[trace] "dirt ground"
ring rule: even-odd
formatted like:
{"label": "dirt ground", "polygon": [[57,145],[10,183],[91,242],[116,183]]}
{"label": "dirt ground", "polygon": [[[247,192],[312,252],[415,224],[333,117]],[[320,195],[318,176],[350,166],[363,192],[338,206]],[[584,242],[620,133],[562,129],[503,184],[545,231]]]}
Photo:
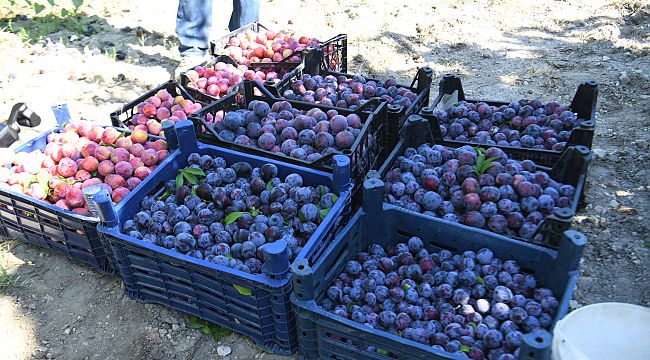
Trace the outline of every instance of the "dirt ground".
{"label": "dirt ground", "polygon": [[[513,100],[526,96],[569,103],[580,81],[595,80],[600,84],[597,125],[586,206],[576,218],[575,227],[590,237],[572,307],[608,301],[626,302],[650,306],[649,264],[650,158],[650,7],[646,1],[621,0],[527,1],[502,0],[486,1],[453,0],[396,2],[391,1],[262,1],[261,23],[276,29],[290,29],[325,39],[342,32],[349,35],[350,72],[378,77],[395,76],[402,82],[409,82],[419,66],[433,67],[436,78],[447,72],[460,73],[468,97]],[[44,117],[44,125],[22,133],[22,141],[54,125],[49,106],[66,101],[73,117],[109,124],[108,113],[167,79],[179,61],[174,32],[176,2],[147,1],[94,1],[91,8],[82,6],[88,17],[43,18],[43,14],[72,6],[60,1],[37,16],[28,8],[15,6],[12,13],[4,0],[0,8],[0,84],[0,114],[7,114],[14,103],[22,100]],[[19,276],[17,284],[0,295],[0,359],[196,359],[219,358],[217,349],[231,349],[228,359],[279,359],[284,357],[261,352],[248,338],[234,334],[217,341],[185,326],[187,315],[159,306],[139,304],[124,297],[120,278],[100,275],[57,254],[17,242],[0,240],[0,265],[12,276]],[[215,2],[213,35],[224,34],[231,9]],[[29,15],[29,20],[6,21],[8,16]],[[144,38],[138,38],[134,30],[138,25],[146,30]],[[126,60],[116,59],[118,49],[126,52]],[[90,25],[95,32],[84,36]],[[431,94],[437,94],[437,80]]]}

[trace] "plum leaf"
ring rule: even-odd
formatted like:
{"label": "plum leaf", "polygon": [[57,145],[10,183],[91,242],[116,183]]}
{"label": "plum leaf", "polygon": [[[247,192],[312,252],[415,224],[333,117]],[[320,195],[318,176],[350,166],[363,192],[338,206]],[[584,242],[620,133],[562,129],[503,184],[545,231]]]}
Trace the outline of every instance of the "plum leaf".
{"label": "plum leaf", "polygon": [[214,333],[214,331],[208,326],[206,325],[201,327],[201,332],[206,335],[210,335]]}
{"label": "plum leaf", "polygon": [[233,212],[229,214],[228,214],[224,220],[224,222],[227,226],[228,225],[238,220],[243,214],[247,213],[249,212]]}
{"label": "plum leaf", "polygon": [[187,168],[181,170],[182,172],[190,174],[197,176],[201,176],[205,177],[206,175],[204,171],[198,168],[187,167]]}
{"label": "plum leaf", "polygon": [[252,290],[236,284],[232,284],[235,289],[241,294],[245,296],[251,296],[252,294]]}
{"label": "plum leaf", "polygon": [[477,277],[477,282],[482,285],[484,286],[485,284],[484,279],[482,277],[478,276]]}
{"label": "plum leaf", "polygon": [[179,173],[176,177],[175,182],[176,180],[176,188],[177,190],[182,186],[184,181],[183,182],[183,177],[182,173]]}
{"label": "plum leaf", "polygon": [[182,172],[184,178],[185,177],[191,185],[195,185],[199,183],[199,179],[193,174],[186,172]]}
{"label": "plum leaf", "polygon": [[269,181],[266,186],[266,190],[270,190],[269,191],[273,189],[273,186],[272,181]]}
{"label": "plum leaf", "polygon": [[461,345],[459,349],[464,352],[468,352],[470,351],[470,347],[466,345]]}

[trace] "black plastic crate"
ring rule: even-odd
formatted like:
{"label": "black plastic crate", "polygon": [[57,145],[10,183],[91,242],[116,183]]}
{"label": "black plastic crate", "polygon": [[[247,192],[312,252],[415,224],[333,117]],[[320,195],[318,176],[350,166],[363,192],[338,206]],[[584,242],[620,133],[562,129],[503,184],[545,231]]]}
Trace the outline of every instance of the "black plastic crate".
{"label": "black plastic crate", "polygon": [[[252,81],[244,81],[237,91],[202,109],[191,117],[201,141],[223,147],[296,165],[327,172],[332,172],[332,159],[337,153],[333,153],[311,162],[290,157],[280,153],[276,153],[256,147],[239,144],[224,140],[205,118],[208,113],[214,118],[218,112],[226,112],[246,108],[254,100],[262,101],[270,104],[287,100],[275,98],[267,89]],[[370,170],[379,168],[390,152],[390,145],[387,140],[388,112],[384,102],[375,98],[364,107],[355,110],[343,109],[336,109],[340,115],[358,114],[362,120],[363,126],[352,147],[338,153],[350,158],[351,166],[351,177],[355,185],[353,193],[360,194],[359,190],[364,177]],[[318,108],[325,112],[335,108],[321,105],[294,101],[288,101],[294,108],[305,111],[314,108]],[[371,106],[375,107],[373,111],[363,111]]]}
{"label": "black plastic crate", "polygon": [[[551,289],[560,302],[552,325],[566,315],[579,272],[580,260],[588,239],[582,234],[572,230],[562,233],[560,247],[557,251],[510,239],[501,239],[488,232],[477,230],[410,212],[383,202],[383,181],[369,178],[364,184],[364,201],[362,207],[351,219],[322,257],[312,264],[302,261],[295,262],[292,266],[294,277],[294,291],[292,299],[297,320],[299,344],[298,359],[462,359],[462,357],[382,331],[373,329],[353,321],[334,315],[318,306],[334,278],[344,271],[348,261],[354,259],[359,252],[366,251],[369,244],[377,243],[385,247],[396,242],[405,242],[412,236],[420,237],[429,251],[448,250],[455,254],[487,248],[492,250],[496,259],[517,261],[524,272],[535,275],[540,286]],[[552,337],[549,332],[539,329],[524,336],[518,359],[535,360],[550,359]]]}
{"label": "black plastic crate", "polygon": [[[418,70],[410,85],[397,84],[397,88],[406,88],[418,95],[408,108],[395,104],[388,104],[387,107],[390,113],[389,127],[386,135],[390,145],[394,146],[399,139],[399,130],[408,116],[417,113],[424,107],[428,106],[430,98],[430,90],[432,82],[433,70],[428,67],[423,67]],[[306,68],[301,65],[279,82],[265,82],[265,85],[274,96],[278,97],[282,97],[285,91],[291,89],[292,84],[297,80],[301,80],[304,74],[312,74],[305,70]],[[330,75],[337,77],[342,76],[349,79],[353,78],[358,75],[332,71],[322,66],[317,74],[324,77]],[[380,82],[377,79],[365,78],[368,81]],[[346,109],[334,106],[333,108],[337,110]],[[306,104],[312,104],[307,102],[297,101]]]}
{"label": "black plastic crate", "polygon": [[100,234],[110,246],[115,257],[117,269],[124,282],[126,295],[137,301],[164,305],[201,318],[250,337],[257,344],[270,351],[287,355],[295,352],[297,345],[295,318],[290,302],[292,283],[286,246],[278,246],[265,253],[265,263],[261,274],[252,274],[196,258],[131,237],[121,232],[121,224],[130,219],[139,211],[142,199],[148,195],[162,195],[165,182],[175,177],[179,170],[187,166],[187,156],[192,153],[222,157],[230,164],[241,161],[247,162],[256,168],[268,162],[276,165],[281,177],[296,173],[302,176],[307,185],[327,185],[339,198],[295,259],[306,259],[309,264],[318,259],[349,218],[350,195],[349,160],[341,156],[337,157],[334,175],[258,156],[246,154],[198,142],[191,122],[184,120],[177,123],[176,132],[179,149],[171,153],[140,186],[127,206],[115,210],[105,194],[100,193],[94,197],[102,222],[98,227]]}
{"label": "black plastic crate", "polygon": [[[193,87],[193,86],[186,74],[187,70],[191,70],[198,66],[201,66],[205,68],[213,68],[216,63],[221,62],[232,65],[236,67],[240,66],[232,57],[225,55],[217,55],[212,59],[192,67],[180,73],[180,84],[196,99],[205,103],[209,104],[220,99],[222,97],[216,97],[203,92]],[[259,63],[254,63],[247,67],[249,70],[260,71],[266,74],[270,72],[275,72],[280,79],[287,75],[297,67],[300,63],[282,62],[261,62]],[[236,86],[238,84],[233,84],[229,90]]]}
{"label": "black plastic crate", "polygon": [[[12,191],[8,189],[0,188],[0,233],[3,237],[15,239],[39,246],[65,255],[69,258],[89,265],[101,274],[114,274],[113,255],[101,240],[96,228],[99,219],[92,215],[81,215],[58,207],[46,201],[41,201],[24,194]],[[14,152],[30,152],[38,150],[44,150],[47,144],[47,135],[61,132],[62,128],[56,128],[45,132],[16,148]],[[128,203],[132,196],[130,192],[115,208],[119,209]]]}
{"label": "black plastic crate", "polygon": [[177,82],[170,80],[147,92],[134,100],[129,102],[110,114],[111,122],[113,126],[124,128],[129,128],[131,124],[131,120],[134,115],[137,114],[137,107],[140,103],[144,102],[161,90],[167,90],[173,97],[180,96],[191,101],[201,103],[203,107],[208,103],[195,98],[182,86]]}
{"label": "black plastic crate", "polygon": [[[250,66],[256,66],[259,64],[278,64],[281,68],[285,68],[290,64],[304,64],[308,73],[317,73],[322,65],[326,69],[343,72],[347,71],[347,34],[340,34],[325,41],[320,41],[318,48],[309,48],[293,54],[298,54],[302,61],[292,63],[286,58],[279,62],[261,63],[254,63]],[[230,39],[242,33],[250,31],[254,32],[267,31],[270,29],[257,22],[246,25],[210,42],[210,51],[213,56],[222,55],[221,50],[228,46]]]}
{"label": "black plastic crate", "polygon": [[[565,147],[581,145],[591,149],[596,125],[596,109],[598,93],[598,83],[594,81],[587,81],[579,85],[568,109],[574,113],[578,119],[585,119],[573,129]],[[444,95],[450,95],[457,91],[458,101],[465,101],[471,103],[484,102],[489,105],[494,106],[508,105],[509,102],[489,100],[466,99],[460,77],[453,74],[445,74],[440,81],[438,95],[433,101],[431,106],[422,108],[420,114],[430,122],[430,128],[436,142],[440,144],[448,144],[452,146],[472,145],[493,146],[503,149],[514,148],[521,149],[518,147],[491,145],[486,145],[475,142],[467,141],[445,140],[440,129],[440,121],[434,114],[434,110],[442,100]],[[522,154],[521,160],[529,159],[548,166],[552,166],[562,152],[553,150],[525,148],[521,147],[523,149],[529,150]]]}
{"label": "black plastic crate", "polygon": [[[586,188],[586,179],[589,165],[593,158],[590,150],[584,146],[573,146],[564,150],[559,158],[552,167],[536,164],[536,170],[547,173],[551,179],[561,183],[575,186],[575,193],[572,199],[570,208],[556,208],[553,212],[540,222],[536,233],[532,238],[541,233],[542,237],[540,245],[556,248],[559,246],[563,232],[569,229],[578,210],[583,205]],[[411,115],[402,129],[402,138],[376,174],[383,180],[387,172],[392,169],[397,159],[404,154],[405,148],[410,147],[416,148],[423,143],[436,144],[430,131],[427,120],[418,115]],[[529,149],[505,147],[501,148],[511,159],[523,158]],[[490,232],[486,230],[479,231],[485,231],[501,239],[509,239],[510,237]],[[461,145],[451,146],[444,144],[440,144],[452,149]],[[460,225],[470,230],[477,229],[464,225]],[[523,241],[532,241],[517,237],[513,238]]]}

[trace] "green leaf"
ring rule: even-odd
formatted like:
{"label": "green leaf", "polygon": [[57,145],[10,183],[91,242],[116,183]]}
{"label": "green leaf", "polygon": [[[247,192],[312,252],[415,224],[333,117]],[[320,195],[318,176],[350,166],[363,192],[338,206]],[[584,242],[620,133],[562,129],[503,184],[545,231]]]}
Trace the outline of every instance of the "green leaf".
{"label": "green leaf", "polygon": [[61,10],[61,17],[66,17],[70,14],[68,10],[64,8],[62,9]]}
{"label": "green leaf", "polygon": [[332,197],[333,203],[336,203],[338,201],[339,197],[337,195],[333,195]]}
{"label": "green leaf", "polygon": [[224,256],[227,257],[229,259],[233,259],[234,258],[232,254],[229,253]]}
{"label": "green leaf", "polygon": [[384,356],[388,355],[388,351],[383,349],[377,349],[376,352],[381,355],[386,355]]}
{"label": "green leaf", "polygon": [[183,182],[183,177],[182,173],[179,173],[176,177],[176,189],[178,189],[182,186],[184,181]]}
{"label": "green leaf", "polygon": [[461,345],[460,348],[460,350],[464,352],[468,352],[470,351],[470,347],[466,345]]}
{"label": "green leaf", "polygon": [[213,334],[213,330],[208,326],[204,326],[201,328],[201,332],[206,335],[210,335]]}
{"label": "green leaf", "polygon": [[184,172],[182,172],[183,175],[191,185],[196,185],[199,183],[199,179],[194,175],[190,173]]}
{"label": "green leaf", "polygon": [[195,322],[199,321],[198,317],[193,315],[189,315],[189,321]]}
{"label": "green leaf", "polygon": [[228,225],[234,222],[240,217],[247,212],[231,212],[233,213],[228,214],[225,219],[224,221],[225,225]]}
{"label": "green leaf", "polygon": [[51,6],[55,6],[55,4],[54,0],[47,0],[47,1]]}
{"label": "green leaf", "polygon": [[194,187],[196,186],[192,187],[191,192],[192,195],[196,195],[196,187]]}
{"label": "green leaf", "polygon": [[477,282],[482,285],[484,286],[485,284],[484,279],[482,277],[478,276],[477,277]]}
{"label": "green leaf", "polygon": [[320,210],[320,217],[323,221],[326,218],[329,213],[331,209],[332,208],[326,208],[328,209],[324,209]]}
{"label": "green leaf", "polygon": [[166,190],[161,196],[160,198],[164,201],[165,200],[171,195],[171,192],[168,190]]}
{"label": "green leaf", "polygon": [[72,0],[73,6],[76,8],[78,8],[82,6],[84,1],[85,0]]}
{"label": "green leaf", "polygon": [[183,172],[197,176],[201,176],[205,177],[206,175],[202,169],[189,167],[181,170]]}
{"label": "green leaf", "polygon": [[33,6],[35,13],[38,14],[42,12],[45,8],[45,6],[41,4],[35,3],[34,2]]}
{"label": "green leaf", "polygon": [[469,321],[468,325],[472,326],[475,330],[477,326],[476,323],[472,322],[470,322]]}
{"label": "green leaf", "polygon": [[232,284],[235,289],[241,294],[245,296],[251,296],[252,294],[252,290],[236,284]]}
{"label": "green leaf", "polygon": [[272,190],[273,186],[272,181],[269,181],[266,186],[266,190],[270,190],[268,191]]}
{"label": "green leaf", "polygon": [[300,210],[299,209],[298,214],[299,218],[303,223],[306,222],[306,219]]}
{"label": "green leaf", "polygon": [[203,324],[195,323],[190,323],[186,324],[186,327],[190,329],[199,329],[203,327]]}
{"label": "green leaf", "polygon": [[260,213],[261,212],[257,209],[253,207],[251,207],[250,211],[250,215],[253,217],[257,217]]}
{"label": "green leaf", "polygon": [[125,136],[126,136],[126,131],[124,131],[120,133],[116,139],[116,140],[121,138]]}
{"label": "green leaf", "polygon": [[405,283],[403,287],[404,290],[409,290],[411,287],[409,284]]}

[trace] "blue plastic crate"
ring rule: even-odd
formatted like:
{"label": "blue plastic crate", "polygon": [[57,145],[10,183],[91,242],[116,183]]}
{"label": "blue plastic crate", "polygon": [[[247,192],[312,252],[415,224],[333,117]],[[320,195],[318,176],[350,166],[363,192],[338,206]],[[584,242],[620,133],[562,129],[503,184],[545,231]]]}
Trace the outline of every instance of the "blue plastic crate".
{"label": "blue plastic crate", "polygon": [[[270,162],[278,167],[280,178],[292,173],[301,174],[306,184],[316,185],[321,184],[329,186],[340,198],[296,258],[303,259],[310,263],[317,259],[343,225],[349,208],[349,160],[345,157],[337,157],[334,174],[304,168],[257,156],[245,154],[197,142],[193,124],[189,121],[180,121],[176,126],[179,149],[173,152],[140,186],[127,206],[114,210],[107,199],[101,200],[101,195],[95,196],[100,214],[104,221],[97,229],[110,245],[114,254],[119,273],[123,279],[126,293],[130,298],[147,303],[161,304],[196,316],[250,337],[262,347],[276,353],[289,354],[295,351],[297,344],[294,314],[291,309],[290,298],[292,287],[288,261],[283,249],[278,249],[277,259],[273,261],[266,260],[262,274],[250,274],[195,258],[135,239],[120,232],[120,224],[134,216],[139,210],[141,201],[146,195],[160,193],[165,182],[175,177],[179,170],[187,166],[187,158],[190,153],[223,157],[230,164],[243,160],[257,167]],[[234,285],[248,290],[250,294],[241,293]]]}
{"label": "blue plastic crate", "polygon": [[[0,188],[0,231],[4,228],[4,237],[26,242],[64,254],[70,258],[90,265],[97,271],[103,274],[114,274],[115,270],[112,264],[112,253],[104,247],[96,228],[99,221],[98,217],[81,215],[62,209],[47,202],[38,200],[21,193],[15,192],[5,188]],[[62,132],[62,128],[56,128],[45,132],[16,148],[15,152],[29,152],[37,150],[43,151],[47,143],[47,136],[52,133]],[[118,209],[128,203],[132,192],[117,205]]]}
{"label": "blue plastic crate", "polygon": [[365,176],[370,170],[379,168],[384,162],[390,152],[393,144],[388,135],[391,127],[389,120],[392,115],[387,109],[384,99],[373,99],[359,108],[354,110],[337,108],[338,113],[345,116],[356,113],[362,120],[363,126],[351,147],[335,153],[331,153],[317,160],[311,161],[303,160],[270,151],[264,150],[256,146],[249,146],[225,140],[214,127],[206,119],[208,114],[216,118],[217,113],[233,111],[245,108],[253,101],[262,101],[271,105],[277,102],[285,101],[291,104],[292,108],[307,112],[309,109],[318,108],[325,112],[335,108],[327,106],[277,98],[266,88],[254,81],[246,80],[236,86],[231,87],[232,92],[223,97],[218,101],[211,104],[194,113],[190,118],[194,123],[200,141],[249,154],[255,155],[321,171],[332,172],[332,159],[339,153],[349,158],[351,166],[350,173],[354,185],[353,194],[354,198],[353,205],[360,203],[361,185]]}
{"label": "blue plastic crate", "polygon": [[[576,146],[584,146],[591,149],[593,144],[593,138],[595,133],[597,112],[596,111],[598,92],[598,83],[594,81],[586,81],[579,85],[568,109],[577,114],[578,118],[585,120],[573,129],[565,147]],[[430,106],[422,108],[419,114],[429,121],[430,129],[436,143],[442,145],[453,147],[458,147],[469,144],[475,147],[479,144],[468,141],[444,140],[440,128],[439,120],[434,114],[435,107],[441,102],[444,95],[450,95],[456,91],[458,95],[458,100],[473,103],[483,102],[495,106],[507,105],[511,102],[489,100],[467,99],[464,92],[460,77],[449,73],[443,75],[439,83],[439,93]],[[554,166],[565,152],[545,149],[533,149],[504,146],[494,146],[506,151],[510,149],[517,150],[514,154],[516,160],[532,160],[538,164],[546,166]]]}
{"label": "blue plastic crate", "polygon": [[[482,248],[490,248],[498,259],[517,261],[525,272],[535,275],[539,284],[552,290],[560,302],[554,323],[566,315],[579,272],[579,264],[587,239],[583,234],[573,231],[565,231],[558,251],[510,239],[501,239],[487,231],[471,228],[410,212],[383,202],[383,182],[377,179],[369,179],[364,184],[364,202],[361,209],[354,215],[323,256],[311,264],[301,260],[296,261],[292,267],[294,278],[294,292],[292,299],[297,318],[299,344],[298,359],[461,359],[458,355],[440,351],[428,346],[336,316],[320,308],[317,304],[325,295],[332,280],[345,270],[346,263],[373,243],[385,246],[399,242],[405,242],[412,236],[421,237],[428,251],[439,251],[445,249],[458,254],[468,250],[476,251]],[[525,336],[521,347],[519,359],[537,360],[550,358],[551,335],[547,331],[538,330]]]}
{"label": "blue plastic crate", "polygon": [[[558,208],[541,222],[536,233],[542,235],[541,245],[557,249],[564,231],[570,229],[573,219],[579,208],[583,205],[586,188],[586,179],[589,165],[593,158],[590,150],[584,146],[572,146],[563,151],[552,167],[536,164],[536,169],[547,173],[553,180],[574,186],[576,190],[570,208]],[[419,115],[410,115],[402,129],[402,137],[380,169],[373,176],[383,179],[388,171],[392,169],[397,159],[404,154],[405,148],[410,147],[416,148],[423,143],[436,144],[426,119]],[[512,159],[520,159],[532,150],[528,149],[509,147],[499,147]],[[464,145],[451,146],[448,142],[441,144],[453,149]],[[509,237],[493,233],[496,237],[505,239]],[[475,229],[465,225],[459,225],[469,229]],[[528,240],[517,237],[517,239],[524,241]]]}

